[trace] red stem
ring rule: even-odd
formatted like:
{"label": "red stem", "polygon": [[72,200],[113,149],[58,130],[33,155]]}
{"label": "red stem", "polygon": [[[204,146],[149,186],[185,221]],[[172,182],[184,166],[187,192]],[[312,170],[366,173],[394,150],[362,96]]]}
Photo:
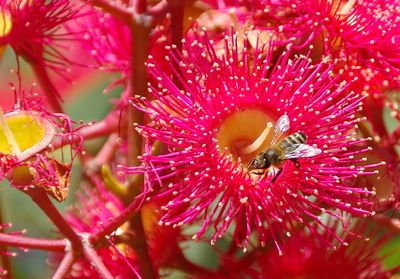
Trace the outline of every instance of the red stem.
{"label": "red stem", "polygon": [[182,42],[181,42],[183,34],[183,16],[184,12],[185,0],[167,0],[169,7],[169,8],[171,15],[171,31],[173,45],[174,43],[180,51],[182,47]]}
{"label": "red stem", "polygon": [[84,245],[83,250],[83,254],[86,259],[91,263],[93,267],[100,276],[105,279],[112,279],[114,278],[108,270],[94,249],[86,245]]}
{"label": "red stem", "polygon": [[[84,127],[78,131],[78,134],[85,140],[96,138],[103,136],[107,136],[113,133],[118,131],[120,121],[119,116],[119,112],[113,111],[107,115],[104,119],[97,123],[95,123],[89,126]],[[65,145],[75,144],[79,142],[80,138],[76,137],[73,137],[72,142],[59,139],[55,140],[52,145],[53,149],[57,149],[62,147]]]}
{"label": "red stem", "polygon": [[51,108],[54,112],[61,112],[62,114],[63,110],[60,101],[60,95],[55,87],[51,81],[47,71],[44,64],[40,62],[32,61],[30,61],[30,64],[33,70],[38,81],[42,88],[48,102]]}
{"label": "red stem", "polygon": [[92,234],[89,239],[89,242],[94,245],[101,242],[105,239],[105,236],[109,235],[119,228],[122,225],[137,212],[138,208],[138,202],[135,200],[125,208],[123,212],[119,215],[112,219],[111,219],[105,224],[104,225],[101,230],[97,232]]}
{"label": "red stem", "polygon": [[146,13],[147,11],[147,0],[134,0],[134,4],[133,5],[136,13],[141,14]]}
{"label": "red stem", "polygon": [[149,8],[148,9],[148,14],[154,17],[161,18],[168,10],[168,5],[167,0],[162,0],[154,6]]}
{"label": "red stem", "polygon": [[[147,91],[147,80],[145,64],[144,65],[147,56],[149,29],[135,23],[132,28],[132,36],[135,37],[141,38],[141,44],[135,44],[132,48],[132,59],[131,63],[132,67],[131,78],[132,91],[131,95],[138,94],[145,94]],[[129,107],[129,122],[132,125],[127,125],[129,151],[128,152],[128,160],[129,164],[134,165],[138,164],[137,156],[140,155],[142,143],[142,140],[140,136],[133,128],[132,124],[136,122],[139,123],[143,123],[143,114],[136,111],[131,107]],[[90,243],[96,244],[102,241],[106,235],[110,234],[132,217],[138,210],[138,201],[132,201],[120,215],[110,220],[103,227],[103,229],[93,234],[90,238]],[[135,189],[132,193],[133,196],[137,194],[140,189]]]}
{"label": "red stem", "polygon": [[136,238],[132,240],[130,244],[135,248],[135,252],[138,256],[138,260],[140,265],[141,274],[144,279],[149,279],[158,278],[158,274],[153,264],[149,251],[149,247],[147,241],[146,236],[143,225],[141,213],[136,215],[134,215],[130,221],[130,227],[134,230],[136,234]]}
{"label": "red stem", "polygon": [[65,239],[57,240],[53,240],[34,238],[27,237],[16,235],[11,235],[3,233],[0,233],[0,243],[4,245],[16,247],[21,248],[31,249],[35,249],[49,251],[61,252],[65,251],[65,249],[67,242]]}
{"label": "red stem", "polygon": [[[131,89],[130,93],[133,98],[134,94],[143,96],[147,95],[147,80],[146,67],[145,63],[149,52],[149,40],[150,28],[141,21],[137,21],[131,26],[132,38],[142,38],[139,42],[132,44],[131,75],[130,83]],[[136,235],[135,239],[129,244],[134,248],[137,255],[140,266],[141,274],[143,278],[148,279],[158,278],[158,273],[155,269],[149,252],[149,248],[144,230],[142,216],[140,213],[132,216],[129,224],[131,229]],[[128,113],[128,123],[127,127],[128,147],[127,161],[129,165],[134,166],[139,165],[138,156],[141,155],[143,148],[143,141],[138,132],[133,129],[132,123],[144,123],[144,114],[130,106]],[[131,201],[141,192],[143,183],[136,183],[144,181],[142,179],[138,180],[133,176],[128,176],[129,183],[128,188],[129,195],[125,198],[126,203],[131,205]],[[147,10],[147,4],[146,0],[136,0],[136,11],[143,12]]]}
{"label": "red stem", "polygon": [[69,239],[75,251],[80,251],[82,244],[81,239],[75,231],[71,227],[57,209],[53,204],[43,189],[39,189],[33,188],[34,189],[29,189],[25,191],[32,199],[41,209],[59,230],[62,233]]}
{"label": "red stem", "polygon": [[88,169],[88,174],[90,175],[99,172],[99,171],[103,165],[108,163],[113,157],[120,144],[118,141],[118,137],[119,138],[117,133],[114,133],[109,136],[107,140],[104,144],[101,149],[94,158],[88,161],[85,167]]}
{"label": "red stem", "polygon": [[65,278],[68,274],[70,270],[74,263],[75,258],[73,253],[74,252],[70,251],[65,254],[65,255],[52,278],[53,279],[61,279]]}
{"label": "red stem", "polygon": [[115,3],[111,3],[111,1],[103,0],[90,0],[89,2],[93,5],[100,8],[106,12],[123,21],[125,24],[130,25],[133,23],[133,19],[132,14],[125,9],[125,8],[120,6]]}
{"label": "red stem", "polygon": [[[394,268],[390,270],[391,274],[394,275],[400,273],[400,266],[396,266],[398,267],[394,267]],[[395,278],[395,276],[394,276],[390,278]]]}
{"label": "red stem", "polygon": [[[12,279],[13,277],[13,273],[12,266],[10,260],[10,258],[6,255],[7,251],[7,249],[6,245],[1,245],[2,243],[0,242],[0,252],[1,264],[3,268],[3,269],[7,270],[7,275],[9,279]],[[0,233],[4,232],[3,231],[3,229],[1,227],[2,224],[4,224],[2,207],[2,203],[0,203]],[[1,195],[0,197],[1,199]]]}
{"label": "red stem", "polygon": [[99,122],[93,124],[89,126],[83,128],[79,131],[79,135],[80,135],[85,139],[96,138],[102,136],[108,135],[114,132],[118,131],[118,130],[120,123],[120,114],[119,110],[114,110],[109,113],[104,119]]}

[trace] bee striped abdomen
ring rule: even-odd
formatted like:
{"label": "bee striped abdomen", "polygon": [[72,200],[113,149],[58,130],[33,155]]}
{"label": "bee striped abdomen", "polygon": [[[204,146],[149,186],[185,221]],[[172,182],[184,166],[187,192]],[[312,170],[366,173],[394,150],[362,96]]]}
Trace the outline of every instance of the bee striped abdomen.
{"label": "bee striped abdomen", "polygon": [[307,137],[304,133],[300,132],[296,132],[283,139],[283,140],[278,143],[278,147],[280,150],[284,150],[289,147],[295,144],[303,144],[306,142],[307,138]]}

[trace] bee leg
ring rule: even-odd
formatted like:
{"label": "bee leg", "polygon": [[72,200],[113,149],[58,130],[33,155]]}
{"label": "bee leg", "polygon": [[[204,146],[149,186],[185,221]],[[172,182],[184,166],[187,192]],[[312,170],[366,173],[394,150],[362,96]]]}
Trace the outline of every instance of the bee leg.
{"label": "bee leg", "polygon": [[250,173],[261,176],[262,175],[266,172],[260,169],[254,169],[256,170],[252,170]]}
{"label": "bee leg", "polygon": [[300,164],[296,158],[292,159],[290,159],[295,165],[295,166],[298,170],[300,168]]}
{"label": "bee leg", "polygon": [[282,172],[283,168],[279,168],[278,172],[276,174],[271,181],[271,183],[274,183],[279,176]]}

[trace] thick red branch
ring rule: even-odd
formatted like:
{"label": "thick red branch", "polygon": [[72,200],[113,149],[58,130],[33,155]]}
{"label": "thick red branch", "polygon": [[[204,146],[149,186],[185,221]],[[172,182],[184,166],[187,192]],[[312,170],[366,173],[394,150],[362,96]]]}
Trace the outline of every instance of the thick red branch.
{"label": "thick red branch", "polygon": [[89,242],[94,245],[95,245],[103,241],[106,236],[111,234],[116,230],[128,220],[135,214],[137,213],[138,207],[138,203],[137,201],[133,201],[121,214],[112,219],[111,219],[106,223],[104,225],[101,230],[97,232],[92,234],[89,239]]}
{"label": "thick red branch", "polygon": [[[3,269],[7,270],[7,274],[9,278],[10,279],[14,278],[13,277],[13,272],[11,264],[10,259],[6,254],[7,253],[7,249],[6,245],[1,245],[1,241],[0,243],[0,252],[1,264],[3,268]],[[2,227],[1,227],[4,223],[2,205],[2,201],[0,201],[0,233],[3,233]],[[1,199],[1,195],[0,197]]]}
{"label": "thick red branch", "polygon": [[67,244],[67,239],[54,240],[34,238],[27,237],[16,235],[12,235],[4,233],[0,233],[0,244],[7,246],[30,249],[35,249],[49,251],[61,252],[65,251],[65,248]]}
{"label": "thick red branch", "polygon": [[135,10],[136,13],[141,14],[146,13],[147,11],[147,0],[135,0],[132,2],[134,2],[133,6]]}
{"label": "thick red branch", "polygon": [[106,279],[112,279],[114,278],[108,270],[94,249],[86,245],[84,245],[83,250],[83,254],[86,259],[91,263],[93,267],[100,276],[101,278]]}
{"label": "thick red branch", "polygon": [[53,279],[62,279],[66,277],[66,276],[69,272],[73,264],[75,259],[74,255],[72,251],[69,251],[64,257],[57,269],[55,273],[52,278]]}
{"label": "thick red branch", "polygon": [[114,1],[100,0],[89,0],[88,2],[95,6],[100,8],[106,12],[121,20],[128,25],[131,25],[133,21],[132,15],[131,13],[127,11],[126,7],[123,7],[118,4]]}
{"label": "thick red branch", "polygon": [[[137,21],[131,28],[133,38],[141,38],[140,43],[136,42],[132,47],[131,74],[130,87],[131,85],[131,96],[138,95],[144,96],[147,95],[147,74],[145,62],[149,53],[149,42],[150,28],[145,23]],[[154,267],[149,251],[149,248],[143,226],[142,217],[140,213],[132,216],[129,223],[131,230],[135,232],[136,236],[135,240],[131,243],[138,257],[142,277],[146,279],[158,278],[158,274]],[[134,166],[139,165],[138,156],[142,154],[143,146],[143,141],[138,132],[133,129],[132,124],[137,123],[144,124],[144,114],[130,106],[129,110],[127,130],[128,140],[128,152],[127,157],[129,165]],[[137,179],[133,176],[129,176],[128,195],[124,201],[128,204],[134,200],[141,191],[143,183],[136,183],[144,181],[141,179]],[[141,9],[147,10],[146,0],[137,0],[137,10],[141,12]]]}
{"label": "thick red branch", "polygon": [[171,14],[171,31],[173,45],[174,43],[180,51],[182,47],[183,25],[183,19],[185,0],[167,0],[169,6],[169,10]]}
{"label": "thick red branch", "polygon": [[59,231],[67,237],[70,241],[74,250],[76,251],[80,251],[82,244],[81,239],[75,231],[71,227],[57,209],[52,203],[46,193],[43,189],[39,189],[33,188],[34,189],[29,189],[25,191],[32,199],[41,209],[53,223],[57,227]]}
{"label": "thick red branch", "polygon": [[37,79],[39,83],[42,88],[48,102],[51,108],[54,112],[63,112],[63,110],[60,102],[61,98],[57,90],[51,81],[46,68],[44,64],[40,62],[35,62],[35,61],[30,63]]}
{"label": "thick red branch", "polygon": [[160,18],[166,14],[168,10],[168,5],[167,0],[162,0],[154,6],[150,8],[148,8],[148,14],[152,16],[154,17],[152,18]]}

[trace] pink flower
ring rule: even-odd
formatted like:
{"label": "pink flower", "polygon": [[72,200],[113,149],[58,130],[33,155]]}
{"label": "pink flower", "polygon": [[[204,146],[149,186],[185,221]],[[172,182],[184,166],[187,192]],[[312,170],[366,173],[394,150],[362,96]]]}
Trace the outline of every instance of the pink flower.
{"label": "pink flower", "polygon": [[[83,185],[83,191],[78,193],[79,199],[77,203],[71,208],[67,214],[66,219],[76,231],[82,234],[88,234],[96,232],[101,229],[103,224],[109,220],[121,214],[125,207],[123,203],[115,196],[106,189],[104,184],[95,179],[95,188],[91,188],[87,185]],[[142,210],[143,220],[143,224],[149,248],[150,254],[155,265],[159,268],[163,267],[170,268],[178,266],[184,258],[181,248],[178,245],[178,241],[183,239],[180,230],[176,229],[161,227],[157,225],[158,217],[155,210],[158,207],[153,203],[149,203]],[[139,265],[136,252],[134,248],[131,244],[137,236],[134,230],[126,223],[116,230],[116,232],[110,236],[109,243],[97,249],[97,253],[113,276],[117,278],[134,278],[138,277]],[[98,275],[87,260],[81,259],[74,264],[68,278],[93,278]],[[51,256],[52,265],[57,266],[62,257],[55,254]]]}
{"label": "pink flower", "polygon": [[[84,48],[96,61],[100,70],[113,71],[121,73],[123,79],[127,78],[131,70],[132,58],[132,46],[136,38],[132,38],[132,31],[130,26],[120,19],[91,7],[85,13],[85,15],[78,18],[73,24],[69,24],[68,28],[72,32],[78,34],[77,39]],[[169,23],[162,22],[152,33],[148,45],[151,52],[161,60],[164,60],[164,47],[170,40],[168,32],[169,30]]]}
{"label": "pink flower", "polygon": [[[307,49],[311,44],[315,48],[314,52],[319,53],[341,59],[348,65],[348,71],[357,71],[360,66],[362,71],[370,71],[370,74],[377,75],[382,72],[386,77],[368,84],[375,84],[381,81],[383,88],[388,88],[388,82],[397,81],[397,87],[400,77],[400,62],[398,58],[400,54],[400,6],[398,1],[388,0],[369,0],[361,1],[357,0],[339,1],[320,0],[292,1],[283,0],[277,1],[268,0],[264,3],[268,8],[269,13],[277,20],[274,24],[277,29],[288,37],[288,40],[293,42],[296,49]],[[362,74],[358,76],[362,79],[369,77]],[[268,29],[273,25],[268,24]],[[307,26],[313,28],[303,28]]]}
{"label": "pink flower", "polygon": [[358,219],[351,228],[343,228],[338,222],[329,217],[326,222],[330,229],[337,232],[340,240],[332,239],[333,235],[324,233],[324,242],[316,238],[310,233],[299,228],[282,246],[282,252],[281,256],[275,249],[256,247],[250,252],[239,256],[231,250],[221,255],[219,260],[220,264],[217,269],[210,274],[195,274],[194,278],[263,278],[267,279],[316,278],[333,279],[338,278],[351,279],[355,278],[364,279],[370,278],[387,279],[398,272],[398,266],[390,268],[384,266],[384,261],[387,257],[391,257],[399,248],[386,249],[395,234],[387,232],[382,236],[382,227],[378,228],[377,224]]}
{"label": "pink flower", "polygon": [[[223,37],[226,32],[233,30],[238,33],[238,43],[239,45],[243,44],[243,40],[248,40],[249,46],[255,48],[257,43],[266,43],[272,40],[277,40],[278,33],[273,30],[266,30],[264,25],[263,17],[267,14],[263,12],[265,5],[259,0],[238,1],[234,0],[230,1],[221,0],[206,0],[204,1],[199,1],[198,6],[203,8],[205,11],[193,21],[192,25],[199,29],[206,29],[208,35],[213,41],[217,51],[223,51],[224,45]],[[192,34],[192,29],[189,29],[186,35],[186,39],[190,41]],[[257,24],[261,22],[263,24]]]}
{"label": "pink flower", "polygon": [[[68,116],[60,113],[50,113],[44,107],[42,100],[33,98],[26,96],[27,92],[22,91],[22,93],[16,95],[18,101],[14,108],[4,115],[1,109],[0,114],[0,125],[1,129],[0,144],[0,179],[7,178],[12,186],[25,191],[28,187],[38,187],[42,188],[55,199],[60,202],[66,199],[68,193],[72,163],[77,153],[81,151],[82,140],[76,132],[77,130]],[[67,151],[60,149],[62,155],[61,159],[57,159],[54,152],[62,145],[70,145]]]}
{"label": "pink flower", "polygon": [[387,255],[382,255],[380,251],[384,246],[388,244],[390,239],[387,235],[381,237],[377,228],[373,229],[369,228],[367,223],[358,221],[352,232],[344,231],[336,222],[330,225],[331,229],[341,231],[338,234],[344,243],[335,243],[336,249],[328,248],[324,243],[319,241],[309,234],[303,231],[297,232],[283,247],[283,256],[279,256],[276,252],[271,251],[256,260],[261,270],[259,278],[324,278],[328,279],[341,278],[347,279],[358,278],[368,278],[385,279],[390,278],[395,273],[395,269],[391,270],[384,267],[383,261]]}
{"label": "pink flower", "polygon": [[[361,185],[354,185],[354,178],[374,173],[375,164],[365,165],[362,154],[369,149],[366,145],[366,139],[358,138],[354,130],[360,120],[355,114],[362,110],[363,96],[347,90],[348,84],[339,84],[332,74],[333,65],[323,62],[314,66],[307,57],[297,56],[292,61],[290,52],[285,52],[271,69],[271,56],[265,58],[262,47],[255,48],[254,55],[247,51],[247,44],[238,48],[235,35],[225,37],[225,51],[223,56],[217,56],[212,44],[206,35],[199,35],[197,41],[185,43],[183,55],[171,50],[170,61],[179,60],[180,69],[175,72],[175,78],[179,80],[180,86],[175,85],[173,77],[166,75],[153,60],[148,65],[148,71],[154,81],[149,89],[155,101],[138,97],[134,105],[151,117],[152,123],[136,128],[149,143],[160,141],[166,145],[165,153],[153,154],[149,151],[142,155],[143,167],[122,167],[128,173],[145,172],[147,184],[162,191],[158,195],[170,200],[162,207],[164,214],[160,224],[178,226],[197,220],[202,222],[200,229],[192,238],[199,239],[210,226],[215,229],[210,243],[223,236],[234,222],[234,239],[245,247],[252,233],[257,232],[262,246],[271,235],[279,248],[278,240],[285,234],[290,235],[290,231],[300,223],[316,233],[311,223],[315,221],[326,228],[320,218],[322,212],[341,219],[341,211],[366,216],[370,214],[370,192]],[[307,144],[322,150],[321,154],[308,158],[298,158],[299,168],[289,161],[283,161],[281,174],[277,177],[277,169],[268,168],[265,177],[254,175],[246,169],[251,160],[270,146],[273,132],[271,128],[282,115],[287,115],[291,125],[285,136],[301,131],[308,137]]]}
{"label": "pink flower", "polygon": [[[79,201],[67,214],[66,219],[76,231],[82,234],[95,232],[108,220],[115,217],[123,210],[124,206],[115,196],[108,192],[100,182],[96,183],[96,188],[92,189],[87,185],[83,186],[84,192],[79,192]],[[115,243],[110,239],[110,246],[102,247],[95,250],[109,271],[117,278],[137,278],[137,260],[133,248],[126,244],[122,243]],[[91,263],[84,259],[80,259],[74,263],[67,278],[98,278],[98,273],[92,267]],[[51,257],[51,264],[57,266],[62,257],[54,253]],[[121,236],[126,230],[128,225],[124,225],[116,231],[115,236]],[[127,236],[132,238],[132,235]]]}
{"label": "pink flower", "polygon": [[130,65],[131,45],[132,43],[131,32],[129,28],[125,23],[109,14],[106,14],[100,11],[96,11],[92,7],[86,14],[85,16],[77,18],[76,23],[69,25],[69,29],[73,32],[78,33],[78,38],[81,38],[80,42],[89,54],[90,53],[97,62],[101,69],[112,71],[120,71],[128,74]]}
{"label": "pink flower", "polygon": [[62,29],[62,25],[73,18],[77,11],[73,9],[69,0],[54,0],[50,1],[38,0],[29,1],[21,0],[9,1],[11,0],[0,0],[0,14],[4,23],[5,32],[0,38],[0,45],[10,45],[16,53],[32,63],[43,62],[54,71],[59,72],[64,71],[68,60],[61,49],[69,47],[63,43],[67,39],[71,39],[70,33]]}

